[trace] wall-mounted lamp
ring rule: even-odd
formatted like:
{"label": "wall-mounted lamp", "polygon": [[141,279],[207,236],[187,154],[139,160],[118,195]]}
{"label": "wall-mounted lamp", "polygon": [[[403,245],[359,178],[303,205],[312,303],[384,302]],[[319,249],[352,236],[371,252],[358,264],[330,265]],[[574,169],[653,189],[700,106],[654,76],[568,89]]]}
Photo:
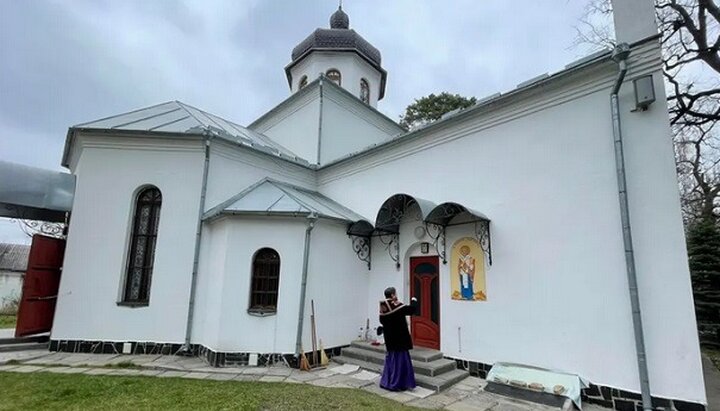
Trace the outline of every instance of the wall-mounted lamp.
{"label": "wall-mounted lamp", "polygon": [[656,100],[652,75],[648,75],[646,76],[640,77],[633,80],[635,95],[636,108],[632,111],[644,111]]}

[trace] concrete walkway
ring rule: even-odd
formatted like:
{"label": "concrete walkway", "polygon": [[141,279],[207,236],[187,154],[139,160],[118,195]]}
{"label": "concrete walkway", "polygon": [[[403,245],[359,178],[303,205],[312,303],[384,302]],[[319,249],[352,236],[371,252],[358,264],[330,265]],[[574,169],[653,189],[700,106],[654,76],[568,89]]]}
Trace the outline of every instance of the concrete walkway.
{"label": "concrete walkway", "polygon": [[720,370],[718,370],[707,356],[703,355],[702,359],[702,363],[706,392],[708,406],[707,411],[720,411]]}
{"label": "concrete walkway", "polygon": [[[0,353],[0,372],[47,372],[68,374],[142,376],[188,378],[196,379],[301,383],[325,387],[336,387],[361,389],[409,405],[425,408],[443,408],[456,411],[504,410],[536,411],[557,410],[557,408],[516,400],[484,392],[485,381],[475,377],[469,377],[439,394],[420,387],[411,392],[394,393],[381,389],[378,384],[379,374],[360,369],[356,366],[331,364],[325,369],[305,372],[283,366],[215,368],[209,366],[197,357],[189,357],[162,355],[75,354],[71,353],[54,353],[36,350]],[[585,406],[583,411],[604,409]],[[132,363],[132,367],[117,367],[121,362],[123,366]]]}

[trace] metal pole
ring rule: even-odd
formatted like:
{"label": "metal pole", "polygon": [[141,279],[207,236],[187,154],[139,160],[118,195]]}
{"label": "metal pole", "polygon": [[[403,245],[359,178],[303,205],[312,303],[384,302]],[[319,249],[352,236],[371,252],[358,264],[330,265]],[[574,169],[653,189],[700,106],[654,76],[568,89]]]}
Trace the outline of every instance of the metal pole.
{"label": "metal pole", "polygon": [[652,410],[652,404],[649,381],[649,377],[645,347],[635,261],[629,212],[622,134],[620,120],[620,112],[618,98],[618,93],[627,72],[627,58],[630,53],[629,46],[624,43],[617,46],[613,52],[613,59],[618,63],[619,71],[611,95],[611,107],[616,168],[624,247],[625,251],[626,269],[631,306],[638,368],[639,374],[643,409],[648,411]]}
{"label": "metal pole", "polygon": [[189,298],[187,319],[185,341],[183,347],[183,351],[190,352],[191,343],[192,325],[194,313],[195,297],[195,292],[196,288],[199,263],[199,259],[202,231],[202,219],[204,212],[207,187],[210,151],[210,141],[211,137],[204,137],[204,161],[200,201],[199,207],[195,242],[193,266],[191,278],[190,294]]}
{"label": "metal pole", "polygon": [[307,216],[307,227],[305,233],[304,250],[302,272],[302,277],[300,295],[300,300],[298,314],[298,323],[296,337],[296,344],[295,355],[301,355],[302,338],[304,314],[306,294],[306,290],[308,270],[308,265],[310,246],[311,233],[314,227],[317,217],[316,213],[312,213]]}

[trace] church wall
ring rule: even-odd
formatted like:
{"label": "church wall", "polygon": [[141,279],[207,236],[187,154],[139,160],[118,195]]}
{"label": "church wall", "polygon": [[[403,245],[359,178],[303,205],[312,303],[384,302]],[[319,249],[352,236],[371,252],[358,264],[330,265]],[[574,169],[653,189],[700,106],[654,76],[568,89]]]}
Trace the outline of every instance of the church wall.
{"label": "church wall", "polygon": [[[77,141],[84,146],[77,160],[78,177],[55,318],[51,338],[57,340],[151,341],[161,343],[182,343],[184,339],[203,163],[203,148],[200,141],[171,141],[163,139],[84,136]],[[121,298],[136,190],[147,184],[155,185],[162,191],[162,202],[149,306],[135,308],[117,305]]]}
{"label": "church wall", "polygon": [[315,177],[313,171],[284,161],[280,161],[256,153],[252,153],[242,149],[236,148],[215,139],[212,143],[209,169],[206,204],[206,211],[227,200],[265,177],[269,177],[307,188],[314,189],[315,183]]}
{"label": "church wall", "polygon": [[318,156],[318,143],[317,138],[320,126],[320,97],[319,86],[307,91],[304,97],[280,109],[278,113],[255,125],[253,129],[268,136],[300,157],[312,163],[316,163]]}
{"label": "church wall", "polygon": [[386,141],[402,131],[396,124],[389,124],[388,120],[377,118],[377,115],[371,115],[365,107],[358,107],[357,101],[349,101],[352,97],[333,87],[323,87],[323,103],[322,128],[320,144],[320,163],[324,164],[372,145]]}
{"label": "church wall", "polygon": [[[216,343],[208,347],[214,351],[223,352],[294,353],[295,341],[303,256],[303,247],[306,223],[304,218],[250,218],[237,216],[223,219],[211,224],[218,225],[225,225],[227,230],[227,243],[222,270],[222,286],[216,290],[220,299],[219,323],[216,336],[209,335],[208,341],[215,339]],[[261,317],[252,315],[248,313],[250,295],[252,259],[256,251],[264,247],[274,248],[280,254],[280,284],[278,294],[277,314]]]}
{"label": "church wall", "polygon": [[311,300],[315,300],[315,307],[318,339],[322,339],[325,348],[347,345],[358,337],[360,328],[365,327],[367,318],[365,308],[368,283],[367,264],[359,260],[352,248],[347,246],[347,223],[319,219],[312,232],[309,264],[303,339],[303,348],[307,351],[311,350],[310,306]]}
{"label": "church wall", "polygon": [[[634,341],[621,232],[608,94],[616,69],[608,64],[604,69],[581,74],[512,103],[499,104],[470,119],[434,129],[411,143],[396,145],[319,172],[319,191],[373,219],[383,201],[395,193],[407,193],[438,203],[452,200],[486,214],[491,219],[493,266],[487,268],[487,302],[450,301],[448,266],[441,266],[441,349],[449,356],[490,364],[503,360],[574,372],[597,384],[639,391]],[[702,376],[671,141],[665,108],[661,73],[646,61],[659,62],[655,44],[634,51],[629,74],[620,96],[626,152],[628,186],[652,395],[704,402]],[[367,313],[373,315],[382,286],[406,278],[406,260],[398,273],[381,245],[375,241]],[[647,112],[633,113],[633,77],[652,72],[655,81],[657,101]],[[461,225],[448,231],[448,248],[463,234]],[[401,236],[401,255],[407,255],[408,241]]]}
{"label": "church wall", "polygon": [[218,339],[222,325],[220,321],[222,310],[222,292],[224,288],[225,272],[225,264],[228,247],[229,224],[218,223],[220,224],[204,224],[203,228],[201,250],[199,264],[191,340],[192,344],[198,344],[208,347],[218,347]]}

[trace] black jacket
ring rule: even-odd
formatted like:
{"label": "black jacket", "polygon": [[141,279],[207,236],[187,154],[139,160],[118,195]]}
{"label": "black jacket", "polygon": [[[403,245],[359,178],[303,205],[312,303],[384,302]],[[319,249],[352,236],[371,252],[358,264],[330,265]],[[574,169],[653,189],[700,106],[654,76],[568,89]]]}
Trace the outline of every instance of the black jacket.
{"label": "black jacket", "polygon": [[394,302],[390,300],[384,300],[380,302],[380,313],[379,320],[383,327],[383,332],[385,336],[385,343],[387,351],[404,351],[413,349],[413,345],[405,317],[416,313],[417,307],[417,301],[411,301],[410,306],[404,305],[401,301]]}

